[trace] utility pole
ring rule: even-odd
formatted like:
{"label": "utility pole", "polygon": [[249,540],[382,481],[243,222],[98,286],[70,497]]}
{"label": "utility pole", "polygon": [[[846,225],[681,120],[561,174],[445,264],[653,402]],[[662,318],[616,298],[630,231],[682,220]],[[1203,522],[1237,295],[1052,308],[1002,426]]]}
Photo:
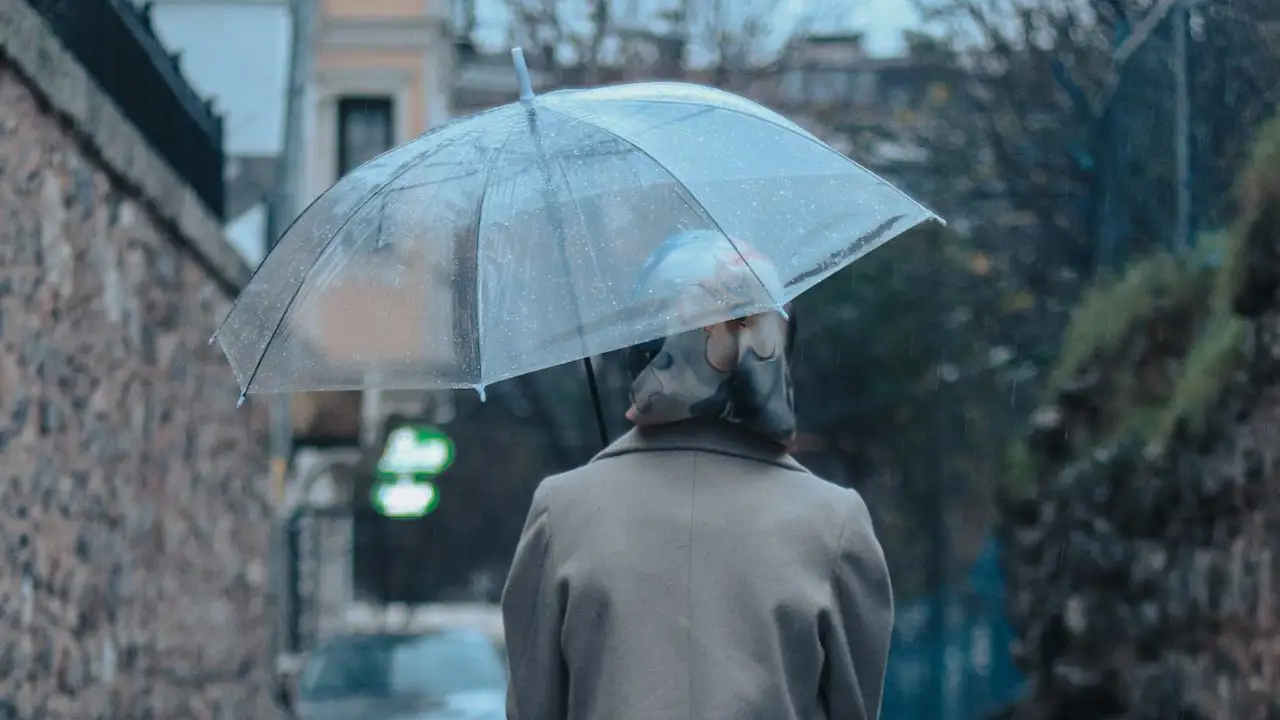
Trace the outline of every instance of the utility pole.
{"label": "utility pole", "polygon": [[[301,188],[303,180],[303,147],[306,110],[305,106],[308,81],[311,74],[312,34],[314,0],[291,0],[292,42],[283,147],[278,166],[277,189],[271,232],[272,241],[276,243],[301,210]],[[292,449],[292,428],[290,394],[280,393],[271,397],[272,425],[270,441],[271,466],[277,503],[282,507],[286,496],[285,486]]]}
{"label": "utility pole", "polygon": [[1171,245],[1175,248],[1190,246],[1194,240],[1192,236],[1191,155],[1191,116],[1189,82],[1189,12],[1195,0],[1159,0],[1155,7],[1135,25],[1134,29],[1113,55],[1114,67],[1112,76],[1101,95],[1099,105],[1105,111],[1109,106],[1120,81],[1121,70],[1128,61],[1150,38],[1167,17],[1170,21],[1173,38],[1172,67],[1175,87],[1174,110],[1174,141],[1176,202],[1174,235]]}
{"label": "utility pole", "polygon": [[[1117,163],[1123,164],[1120,156],[1125,152],[1117,135],[1123,112],[1117,106],[1117,94],[1120,88],[1126,66],[1137,52],[1143,48],[1172,15],[1176,15],[1182,0],[1157,0],[1154,6],[1129,28],[1127,21],[1117,28],[1111,73],[1091,104],[1093,112],[1098,143],[1094,150],[1099,174],[1098,185],[1095,189],[1095,220],[1097,227],[1098,258],[1100,267],[1110,267],[1124,255],[1121,240],[1127,236],[1125,228],[1119,226],[1118,212],[1114,207],[1116,194],[1112,192],[1115,181],[1113,166]],[[1176,246],[1183,242],[1180,238],[1171,243]]]}
{"label": "utility pole", "polygon": [[1172,24],[1174,47],[1173,69],[1175,85],[1175,116],[1174,120],[1176,173],[1176,214],[1175,247],[1190,246],[1194,243],[1191,225],[1191,142],[1190,101],[1188,71],[1189,55],[1188,40],[1190,3],[1185,0],[1180,0],[1173,11]]}
{"label": "utility pole", "polygon": [[[314,0],[290,0],[291,26],[291,51],[282,152],[279,160],[269,234],[272,247],[301,210],[301,188],[303,180],[303,149],[308,81],[311,75],[312,37]],[[292,626],[288,619],[298,611],[291,571],[296,564],[296,552],[290,551],[295,539],[287,526],[289,493],[287,485],[292,454],[292,428],[291,397],[287,392],[269,396],[270,429],[269,442],[271,479],[276,515],[272,530],[271,585],[279,618],[276,636],[277,660],[284,659],[289,650],[285,630]]]}
{"label": "utility pole", "polygon": [[1132,32],[1116,51],[1113,57],[1117,70],[1125,64],[1128,60],[1151,36],[1163,20],[1181,4],[1183,0],[1159,0],[1158,4],[1144,17],[1136,24]]}

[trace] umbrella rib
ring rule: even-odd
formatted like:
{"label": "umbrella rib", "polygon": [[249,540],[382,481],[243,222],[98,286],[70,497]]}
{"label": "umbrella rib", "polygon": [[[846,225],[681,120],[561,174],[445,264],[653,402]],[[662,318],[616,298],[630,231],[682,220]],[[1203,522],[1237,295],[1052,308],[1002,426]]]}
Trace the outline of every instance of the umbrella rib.
{"label": "umbrella rib", "polygon": [[706,207],[683,182],[666,168],[662,163],[643,147],[621,134],[601,125],[585,121],[549,107],[548,109],[572,122],[581,123],[610,135],[650,160],[657,167],[672,177],[675,186],[693,212],[700,214],[724,237],[768,295],[775,306],[781,307],[783,303],[782,299],[773,296],[773,292],[764,281],[734,240],[725,230]]}
{"label": "umbrella rib", "polygon": [[475,251],[474,255],[475,275],[475,319],[474,348],[476,365],[477,381],[482,387],[484,382],[481,332],[483,307],[482,298],[484,287],[480,280],[483,265],[481,253],[482,232],[485,206],[491,182],[495,173],[495,167],[501,159],[506,148],[515,135],[519,123],[513,123],[493,155],[491,160],[485,170],[485,175],[474,213]]}
{"label": "umbrella rib", "polygon": [[863,248],[869,245],[873,245],[872,250],[887,241],[876,243],[901,220],[906,216],[900,212],[885,220],[869,231],[858,236],[853,243],[831,253],[818,265],[797,275],[786,282],[785,287],[791,288],[834,269],[846,259],[858,253]]}
{"label": "umbrella rib", "polygon": [[269,351],[293,305],[310,276],[314,268],[326,254],[334,241],[358,214],[377,196],[406,173],[422,164],[433,156],[450,147],[457,142],[456,138],[431,151],[425,152],[421,156],[407,160],[390,176],[369,193],[367,197],[354,208],[326,241],[314,260],[307,268],[280,316],[243,388],[242,395],[247,395]]}

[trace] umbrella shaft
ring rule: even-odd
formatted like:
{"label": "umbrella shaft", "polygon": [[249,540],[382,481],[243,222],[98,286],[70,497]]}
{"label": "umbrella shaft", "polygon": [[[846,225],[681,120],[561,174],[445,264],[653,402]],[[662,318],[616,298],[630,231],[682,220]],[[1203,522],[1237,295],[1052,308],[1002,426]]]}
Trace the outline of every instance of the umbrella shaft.
{"label": "umbrella shaft", "polygon": [[590,350],[583,327],[583,320],[576,289],[573,285],[573,273],[566,246],[566,230],[561,208],[555,197],[552,174],[540,133],[535,107],[530,104],[527,108],[527,118],[535,147],[536,160],[541,174],[545,208],[556,240],[555,244],[565,268],[566,278],[570,284],[569,293],[583,354],[583,362],[592,402],[598,425],[602,446],[608,446],[608,434],[597,380],[591,359]]}

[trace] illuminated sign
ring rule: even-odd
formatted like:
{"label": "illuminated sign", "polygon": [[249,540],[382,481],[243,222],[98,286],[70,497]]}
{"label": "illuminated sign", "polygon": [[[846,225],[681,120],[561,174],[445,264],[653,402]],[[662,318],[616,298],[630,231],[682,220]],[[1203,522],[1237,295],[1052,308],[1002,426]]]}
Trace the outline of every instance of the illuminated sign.
{"label": "illuminated sign", "polygon": [[383,454],[377,464],[377,470],[380,474],[392,476],[408,475],[413,476],[435,476],[445,471],[452,464],[454,457],[454,446],[450,438],[435,428],[400,427],[390,433]]}
{"label": "illuminated sign", "polygon": [[454,459],[454,445],[450,438],[435,428],[401,427],[390,432],[382,455],[375,466],[380,479],[371,490],[371,501],[375,509],[384,516],[394,518],[415,518],[425,516],[435,509],[439,501],[439,490],[429,480],[448,469]]}
{"label": "illuminated sign", "polygon": [[371,499],[376,510],[384,516],[394,518],[415,518],[424,516],[434,510],[439,500],[438,490],[432,483],[425,481],[416,481],[401,475],[401,479],[393,482],[382,481],[376,484],[373,490]]}

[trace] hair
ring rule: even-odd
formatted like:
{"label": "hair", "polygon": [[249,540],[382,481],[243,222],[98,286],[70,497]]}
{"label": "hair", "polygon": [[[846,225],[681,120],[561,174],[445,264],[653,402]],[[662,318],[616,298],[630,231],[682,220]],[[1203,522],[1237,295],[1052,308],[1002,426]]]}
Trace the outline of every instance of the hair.
{"label": "hair", "polygon": [[[633,380],[640,375],[660,350],[665,338],[660,338],[630,346],[623,351],[623,359]],[[784,353],[787,361],[790,362],[794,354],[798,329],[798,324],[795,312],[789,312],[787,318],[787,324]],[[738,318],[735,320],[743,320],[746,318]]]}

